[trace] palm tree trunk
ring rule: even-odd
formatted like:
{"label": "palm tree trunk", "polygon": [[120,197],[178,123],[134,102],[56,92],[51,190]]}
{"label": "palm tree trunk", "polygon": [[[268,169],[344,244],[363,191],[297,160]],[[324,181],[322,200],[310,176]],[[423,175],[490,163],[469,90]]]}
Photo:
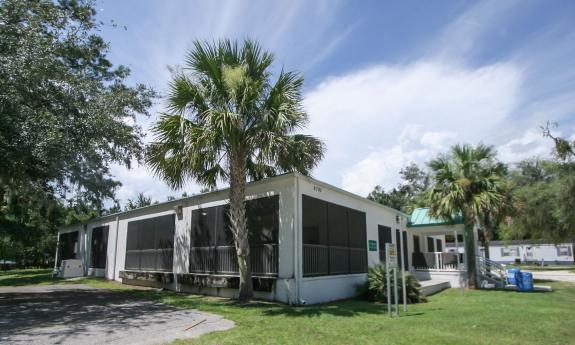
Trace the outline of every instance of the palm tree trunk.
{"label": "palm tree trunk", "polygon": [[246,160],[242,150],[237,150],[240,152],[232,152],[230,155],[230,206],[229,216],[231,225],[231,230],[234,235],[234,241],[236,250],[239,269],[240,282],[239,287],[239,300],[245,301],[253,298],[253,287],[251,275],[250,258],[250,250],[245,207],[246,164]]}
{"label": "palm tree trunk", "polygon": [[476,261],[474,233],[473,231],[474,223],[466,220],[464,228],[464,241],[465,253],[467,257],[467,266],[468,284],[469,288],[473,289],[477,286],[476,281]]}

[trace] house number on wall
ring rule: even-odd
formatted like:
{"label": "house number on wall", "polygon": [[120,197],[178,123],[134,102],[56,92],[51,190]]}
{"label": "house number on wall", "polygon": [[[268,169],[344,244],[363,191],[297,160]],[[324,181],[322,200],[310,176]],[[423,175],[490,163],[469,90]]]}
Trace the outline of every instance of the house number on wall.
{"label": "house number on wall", "polygon": [[318,192],[322,192],[322,191],[321,187],[315,186],[314,187],[314,191]]}

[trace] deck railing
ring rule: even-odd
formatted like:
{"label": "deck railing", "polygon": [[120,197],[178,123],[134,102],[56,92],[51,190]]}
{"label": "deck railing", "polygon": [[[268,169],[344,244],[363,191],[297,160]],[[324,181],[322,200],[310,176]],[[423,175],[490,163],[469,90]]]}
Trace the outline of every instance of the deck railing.
{"label": "deck railing", "polygon": [[[234,246],[211,246],[209,247],[191,247],[190,254],[190,272],[195,273],[203,273],[218,274],[235,275],[239,274],[239,269],[237,261],[236,251]],[[250,247],[250,259],[252,274],[257,275],[277,275],[278,271],[278,244],[263,244],[261,245],[254,245]]]}
{"label": "deck railing", "polygon": [[303,244],[303,276],[315,276],[344,274],[365,273],[367,270],[367,248],[358,248],[339,246],[334,246],[311,244]]}
{"label": "deck railing", "polygon": [[505,286],[507,281],[507,277],[506,266],[485,258],[482,256],[476,256],[477,268],[477,272],[480,278],[482,286],[483,288],[484,282],[491,283],[495,284],[495,286],[500,288]]}
{"label": "deck railing", "polygon": [[458,264],[463,262],[463,254],[454,253],[432,252],[425,252],[421,253],[412,253],[412,263],[413,267],[417,270],[428,270],[447,271],[458,270]]}

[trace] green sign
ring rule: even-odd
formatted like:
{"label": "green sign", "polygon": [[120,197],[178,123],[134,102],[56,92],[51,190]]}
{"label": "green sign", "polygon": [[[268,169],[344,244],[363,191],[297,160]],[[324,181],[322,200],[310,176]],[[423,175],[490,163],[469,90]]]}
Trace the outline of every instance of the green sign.
{"label": "green sign", "polygon": [[369,243],[369,251],[377,251],[377,241],[373,240],[369,240],[368,245]]}

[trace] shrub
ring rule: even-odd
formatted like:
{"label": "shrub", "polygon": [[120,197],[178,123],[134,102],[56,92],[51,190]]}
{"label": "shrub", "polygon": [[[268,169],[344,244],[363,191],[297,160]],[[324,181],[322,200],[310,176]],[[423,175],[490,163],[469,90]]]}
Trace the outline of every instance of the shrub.
{"label": "shrub", "polygon": [[[385,264],[379,264],[370,268],[368,272],[368,278],[367,282],[357,287],[357,291],[360,298],[375,301],[387,302],[387,280]],[[408,273],[405,274],[406,280],[407,303],[414,303],[425,302],[425,298],[421,294],[419,289],[420,285],[414,276]],[[398,272],[398,283],[397,281],[399,300],[401,304],[403,302],[402,277],[400,272]],[[391,276],[391,293],[392,301],[395,301],[393,285],[393,276]]]}

